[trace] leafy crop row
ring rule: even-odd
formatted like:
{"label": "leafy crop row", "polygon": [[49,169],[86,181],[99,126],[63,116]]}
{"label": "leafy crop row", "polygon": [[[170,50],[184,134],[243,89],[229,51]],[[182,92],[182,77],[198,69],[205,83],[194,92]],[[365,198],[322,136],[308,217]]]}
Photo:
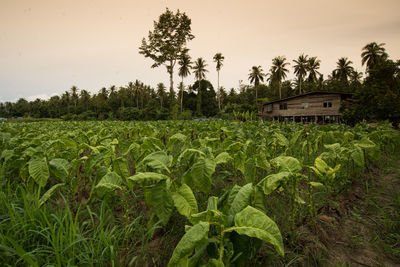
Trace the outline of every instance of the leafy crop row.
{"label": "leafy crop row", "polygon": [[[24,215],[12,203],[1,209],[0,234],[0,261],[9,264],[20,260],[32,265],[55,264],[59,266],[82,264],[86,261],[95,265],[121,261],[124,247],[135,241],[126,236],[115,242],[106,238],[104,233],[113,229],[103,229],[105,205],[111,205],[113,216],[121,219],[128,235],[133,235],[132,223],[141,222],[151,239],[155,228],[169,226],[173,216],[181,216],[186,222],[185,232],[176,246],[169,261],[169,266],[200,266],[205,263],[214,266],[242,266],[253,259],[262,246],[262,241],[271,245],[279,255],[284,256],[284,244],[277,217],[268,203],[271,195],[275,195],[287,203],[289,227],[284,233],[293,231],[302,218],[316,217],[318,208],[331,196],[345,189],[353,180],[362,179],[363,173],[387,154],[396,153],[400,143],[399,133],[382,123],[373,129],[362,124],[352,128],[341,125],[324,126],[251,122],[201,121],[197,122],[82,122],[2,124],[0,134],[0,166],[1,202],[6,203],[8,198],[22,196],[24,200],[23,209],[34,209],[38,214]],[[14,232],[7,227],[10,223],[25,224],[30,220],[17,222],[16,218],[42,216],[44,222],[50,221],[48,213],[64,210],[64,214],[58,222],[66,228],[78,230],[62,237],[55,235],[61,228],[50,230],[52,239],[43,239],[42,228],[51,229],[53,224],[41,225],[31,232]],[[45,244],[52,248],[35,253],[34,246],[28,239],[35,235],[34,245]],[[83,248],[92,260],[79,258],[76,253]],[[97,244],[79,229],[83,229],[96,234]],[[139,261],[140,253],[132,253],[129,262]],[[145,206],[139,214],[134,211],[143,201]],[[97,254],[104,262],[94,263]],[[101,253],[97,249],[110,243],[116,244],[106,246]],[[142,240],[140,244],[144,247],[147,241]]]}

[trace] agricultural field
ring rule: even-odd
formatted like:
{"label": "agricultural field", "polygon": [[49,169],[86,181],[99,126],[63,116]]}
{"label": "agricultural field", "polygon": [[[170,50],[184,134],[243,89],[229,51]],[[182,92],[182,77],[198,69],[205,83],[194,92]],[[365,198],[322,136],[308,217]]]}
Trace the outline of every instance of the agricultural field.
{"label": "agricultural field", "polygon": [[[355,183],[368,188],[371,174],[399,155],[400,132],[381,122],[375,127],[359,124],[353,128],[343,125],[312,125],[225,121],[190,121],[116,122],[105,121],[101,122],[62,122],[4,123],[0,125],[0,266],[251,266],[326,265],[314,256],[304,256],[304,247],[298,230],[307,225],[315,225],[322,212],[335,207],[336,200],[344,196]],[[395,243],[395,248],[400,252],[400,245]]]}

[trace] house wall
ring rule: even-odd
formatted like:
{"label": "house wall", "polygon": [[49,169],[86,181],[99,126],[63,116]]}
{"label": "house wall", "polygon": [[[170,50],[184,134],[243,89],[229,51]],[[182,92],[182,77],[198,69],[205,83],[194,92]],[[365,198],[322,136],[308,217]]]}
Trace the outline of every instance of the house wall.
{"label": "house wall", "polygon": [[[341,115],[339,111],[341,100],[341,94],[318,94],[314,95],[302,96],[283,101],[273,103],[273,107],[272,112],[267,112],[267,105],[264,104],[262,114],[265,117],[280,117],[291,116],[308,116],[337,115]],[[332,101],[332,107],[328,107],[324,108],[322,104],[326,101]],[[279,108],[281,103],[287,103],[287,110],[280,110]],[[308,108],[303,108],[301,103],[308,103]]]}

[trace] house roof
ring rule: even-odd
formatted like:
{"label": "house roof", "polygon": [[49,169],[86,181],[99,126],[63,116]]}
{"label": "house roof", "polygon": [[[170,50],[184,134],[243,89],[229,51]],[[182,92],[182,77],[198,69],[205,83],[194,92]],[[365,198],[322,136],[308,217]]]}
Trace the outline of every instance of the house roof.
{"label": "house roof", "polygon": [[351,96],[354,94],[352,93],[336,92],[318,91],[312,91],[314,92],[310,92],[299,95],[289,97],[277,100],[271,101],[272,102],[263,103],[263,106],[266,105],[279,102],[285,101],[296,98],[301,97],[318,94],[336,95],[340,95]]}

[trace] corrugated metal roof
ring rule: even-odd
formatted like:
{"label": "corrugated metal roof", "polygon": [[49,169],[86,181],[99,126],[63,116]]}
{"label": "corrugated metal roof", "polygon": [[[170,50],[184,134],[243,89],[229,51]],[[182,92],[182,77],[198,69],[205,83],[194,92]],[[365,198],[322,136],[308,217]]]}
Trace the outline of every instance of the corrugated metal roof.
{"label": "corrugated metal roof", "polygon": [[310,95],[319,94],[332,94],[337,95],[337,94],[350,96],[354,94],[352,93],[337,92],[319,91],[312,91],[314,92],[310,92],[299,95],[289,97],[273,101],[261,104],[264,105],[262,106],[266,105],[283,101],[285,101],[296,98]]}

